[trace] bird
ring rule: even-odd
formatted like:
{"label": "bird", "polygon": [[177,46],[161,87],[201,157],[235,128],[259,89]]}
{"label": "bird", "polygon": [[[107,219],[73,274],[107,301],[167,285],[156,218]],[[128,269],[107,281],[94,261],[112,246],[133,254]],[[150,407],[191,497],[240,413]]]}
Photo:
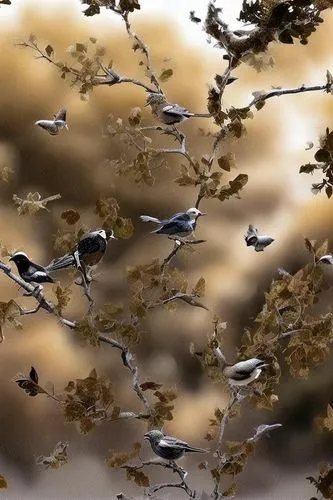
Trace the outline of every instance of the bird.
{"label": "bird", "polygon": [[28,258],[27,254],[21,251],[18,251],[12,255],[9,261],[13,261],[16,265],[20,276],[25,282],[30,283],[36,283],[36,284],[49,282],[54,283],[53,279],[48,273],[46,269],[42,266],[33,262]]}
{"label": "bird", "polygon": [[328,254],[321,257],[317,260],[317,263],[321,263],[329,265],[332,265],[333,263],[333,256],[332,254]]}
{"label": "bird", "polygon": [[68,268],[73,266],[79,269],[83,274],[87,281],[86,266],[94,266],[98,264],[106,252],[107,244],[110,239],[117,239],[114,235],[113,230],[98,229],[83,235],[71,253],[55,259],[50,262],[46,267],[47,272],[52,272]]}
{"label": "bird", "polygon": [[227,379],[231,386],[244,386],[249,384],[260,376],[262,369],[269,365],[264,361],[256,358],[253,358],[238,362],[232,365],[228,364],[223,368],[223,373]]}
{"label": "bird", "polygon": [[274,240],[274,239],[269,236],[265,235],[259,236],[258,233],[258,229],[254,228],[254,227],[251,223],[248,228],[247,233],[245,236],[245,239],[247,246],[253,246],[256,252],[259,252],[264,250],[264,248],[271,244]]}
{"label": "bird", "polygon": [[183,122],[185,120],[192,117],[203,117],[208,118],[212,116],[208,113],[195,113],[191,112],[185,108],[180,106],[177,104],[173,104],[168,102],[163,94],[159,93],[155,93],[151,92],[148,95],[145,107],[146,106],[150,105],[153,115],[160,121],[166,125],[172,125]]}
{"label": "bird", "polygon": [[66,130],[69,130],[66,120],[66,109],[61,109],[59,112],[54,115],[54,119],[52,120],[39,120],[34,123],[39,126],[48,132],[52,135],[58,135],[60,130],[64,128],[66,128]]}
{"label": "bird", "polygon": [[157,430],[151,430],[144,434],[144,439],[149,440],[151,447],[155,454],[162,458],[166,460],[174,461],[179,459],[184,456],[186,452],[203,453],[207,453],[207,450],[192,447],[187,443],[183,441],[176,438],[164,435],[161,431]]}
{"label": "bird", "polygon": [[198,217],[207,215],[198,209],[193,207],[184,212],[179,212],[167,219],[160,219],[153,217],[145,215],[141,215],[140,218],[143,222],[152,222],[160,225],[161,226],[151,233],[171,235],[186,236],[190,235],[195,230]]}

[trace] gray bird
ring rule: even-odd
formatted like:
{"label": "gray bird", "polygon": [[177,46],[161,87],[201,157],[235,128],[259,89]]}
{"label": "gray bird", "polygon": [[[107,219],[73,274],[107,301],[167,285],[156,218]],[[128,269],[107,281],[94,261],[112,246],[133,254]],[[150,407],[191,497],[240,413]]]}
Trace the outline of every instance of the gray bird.
{"label": "gray bird", "polygon": [[223,369],[223,373],[226,377],[231,385],[238,386],[242,386],[247,385],[259,377],[263,368],[269,365],[261,360],[256,358],[252,358],[247,360],[238,362],[232,365],[228,365]]}
{"label": "gray bird", "polygon": [[264,248],[271,244],[274,240],[274,239],[269,236],[265,235],[259,236],[258,233],[258,229],[254,228],[254,227],[251,223],[248,228],[247,233],[245,237],[245,239],[247,246],[253,246],[256,252],[259,252],[264,250]]}
{"label": "gray bird", "polygon": [[191,112],[185,108],[180,106],[177,104],[173,104],[168,102],[163,94],[157,93],[149,93],[146,106],[150,105],[153,114],[158,120],[167,125],[173,125],[181,122],[191,117],[204,117],[206,118],[212,116],[208,113],[195,113]]}
{"label": "gray bird", "polygon": [[164,435],[161,431],[157,430],[151,430],[144,435],[144,439],[148,439],[155,454],[164,459],[174,461],[179,459],[184,456],[185,453],[189,452],[206,453],[207,450],[192,447],[187,443],[176,438]]}
{"label": "gray bird", "polygon": [[58,113],[54,115],[54,119],[52,120],[39,120],[34,123],[39,126],[48,132],[52,135],[57,135],[61,129],[65,128],[69,130],[66,120],[66,109],[61,109]]}
{"label": "gray bird", "polygon": [[329,265],[333,265],[333,256],[332,254],[328,254],[323,256],[317,260],[317,263],[321,263]]}
{"label": "gray bird", "polygon": [[153,222],[160,225],[160,227],[152,232],[158,234],[175,235],[179,235],[180,237],[189,235],[195,230],[198,217],[206,215],[198,209],[193,207],[184,212],[180,212],[174,215],[168,219],[159,219],[151,216],[141,215],[140,218],[143,222]]}
{"label": "gray bird", "polygon": [[46,269],[42,266],[33,262],[28,258],[27,254],[21,251],[19,251],[12,255],[9,261],[13,261],[17,266],[18,272],[21,278],[28,283],[42,283],[49,282],[53,283],[55,281],[49,275]]}

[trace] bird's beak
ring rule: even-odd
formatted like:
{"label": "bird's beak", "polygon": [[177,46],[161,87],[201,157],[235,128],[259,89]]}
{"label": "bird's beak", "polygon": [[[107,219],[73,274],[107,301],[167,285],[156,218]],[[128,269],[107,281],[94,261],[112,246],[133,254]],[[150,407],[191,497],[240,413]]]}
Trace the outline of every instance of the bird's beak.
{"label": "bird's beak", "polygon": [[12,256],[9,260],[9,261],[13,261],[13,257]]}
{"label": "bird's beak", "polygon": [[200,212],[199,216],[205,216],[208,214],[206,213]]}
{"label": "bird's beak", "polygon": [[110,237],[110,239],[118,240],[118,238],[114,236],[114,235],[113,233]]}
{"label": "bird's beak", "polygon": [[68,132],[69,130],[69,128],[67,124],[65,124],[65,127]]}
{"label": "bird's beak", "polygon": [[145,440],[149,439],[147,432],[145,435],[144,433],[144,438]]}

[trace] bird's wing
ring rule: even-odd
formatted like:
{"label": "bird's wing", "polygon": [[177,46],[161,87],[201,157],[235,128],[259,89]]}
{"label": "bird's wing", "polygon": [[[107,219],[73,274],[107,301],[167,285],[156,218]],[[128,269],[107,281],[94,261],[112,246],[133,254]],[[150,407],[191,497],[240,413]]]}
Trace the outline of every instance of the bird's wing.
{"label": "bird's wing", "polygon": [[265,235],[266,236],[260,236],[257,238],[257,242],[255,245],[255,249],[257,252],[262,251],[263,251],[264,248],[271,244],[274,240],[274,239],[270,237]]}
{"label": "bird's wing", "polygon": [[182,107],[177,105],[178,104],[169,104],[165,106],[164,106],[162,110],[165,113],[172,116],[182,116],[189,117],[193,116],[193,113],[192,113],[185,108]]}
{"label": "bird's wing", "polygon": [[159,441],[159,445],[165,448],[172,448],[183,449],[190,446],[186,442],[170,436],[165,436]]}
{"label": "bird's wing", "polygon": [[88,253],[92,253],[100,251],[102,249],[101,244],[103,239],[95,235],[89,234],[84,237],[78,242],[77,249],[80,255],[82,255]]}
{"label": "bird's wing", "polygon": [[55,124],[54,121],[48,120],[39,120],[34,123],[47,131],[52,135],[56,135],[58,132],[58,128]]}
{"label": "bird's wing", "polygon": [[187,220],[182,220],[177,219],[169,221],[167,223],[162,225],[160,228],[153,232],[158,232],[164,234],[168,234],[170,235],[185,232],[192,231],[193,229],[193,225]]}
{"label": "bird's wing", "polygon": [[30,272],[41,271],[45,273],[45,268],[42,266],[31,261],[30,262],[30,266],[29,270]]}
{"label": "bird's wing", "polygon": [[186,442],[173,437],[168,436],[164,436],[159,442],[159,446],[161,446],[166,449],[169,448],[195,452],[205,452],[207,451],[200,448],[191,447],[187,442]]}
{"label": "bird's wing", "polygon": [[233,378],[241,379],[244,377],[246,377],[255,369],[266,364],[265,362],[256,358],[255,358],[243,361],[237,363],[231,367],[233,372]]}
{"label": "bird's wing", "polygon": [[62,109],[58,111],[58,113],[54,115],[54,119],[57,120],[67,121],[66,120],[66,109],[62,108]]}
{"label": "bird's wing", "polygon": [[164,219],[166,220],[160,222],[165,223],[173,221],[189,221],[190,219],[189,215],[185,212],[180,212],[175,214],[168,219]]}
{"label": "bird's wing", "polygon": [[247,231],[247,236],[248,238],[252,236],[256,236],[257,238],[258,234],[258,230],[251,224],[250,223]]}

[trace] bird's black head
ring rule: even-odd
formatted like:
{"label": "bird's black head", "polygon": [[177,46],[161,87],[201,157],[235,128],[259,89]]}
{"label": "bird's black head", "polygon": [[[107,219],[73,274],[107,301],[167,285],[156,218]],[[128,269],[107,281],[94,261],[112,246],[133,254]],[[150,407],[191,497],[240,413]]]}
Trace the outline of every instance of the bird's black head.
{"label": "bird's black head", "polygon": [[27,255],[23,252],[15,252],[17,253],[13,254],[9,260],[10,261],[14,261],[18,268],[20,267],[22,269],[29,266],[30,265],[30,261]]}

